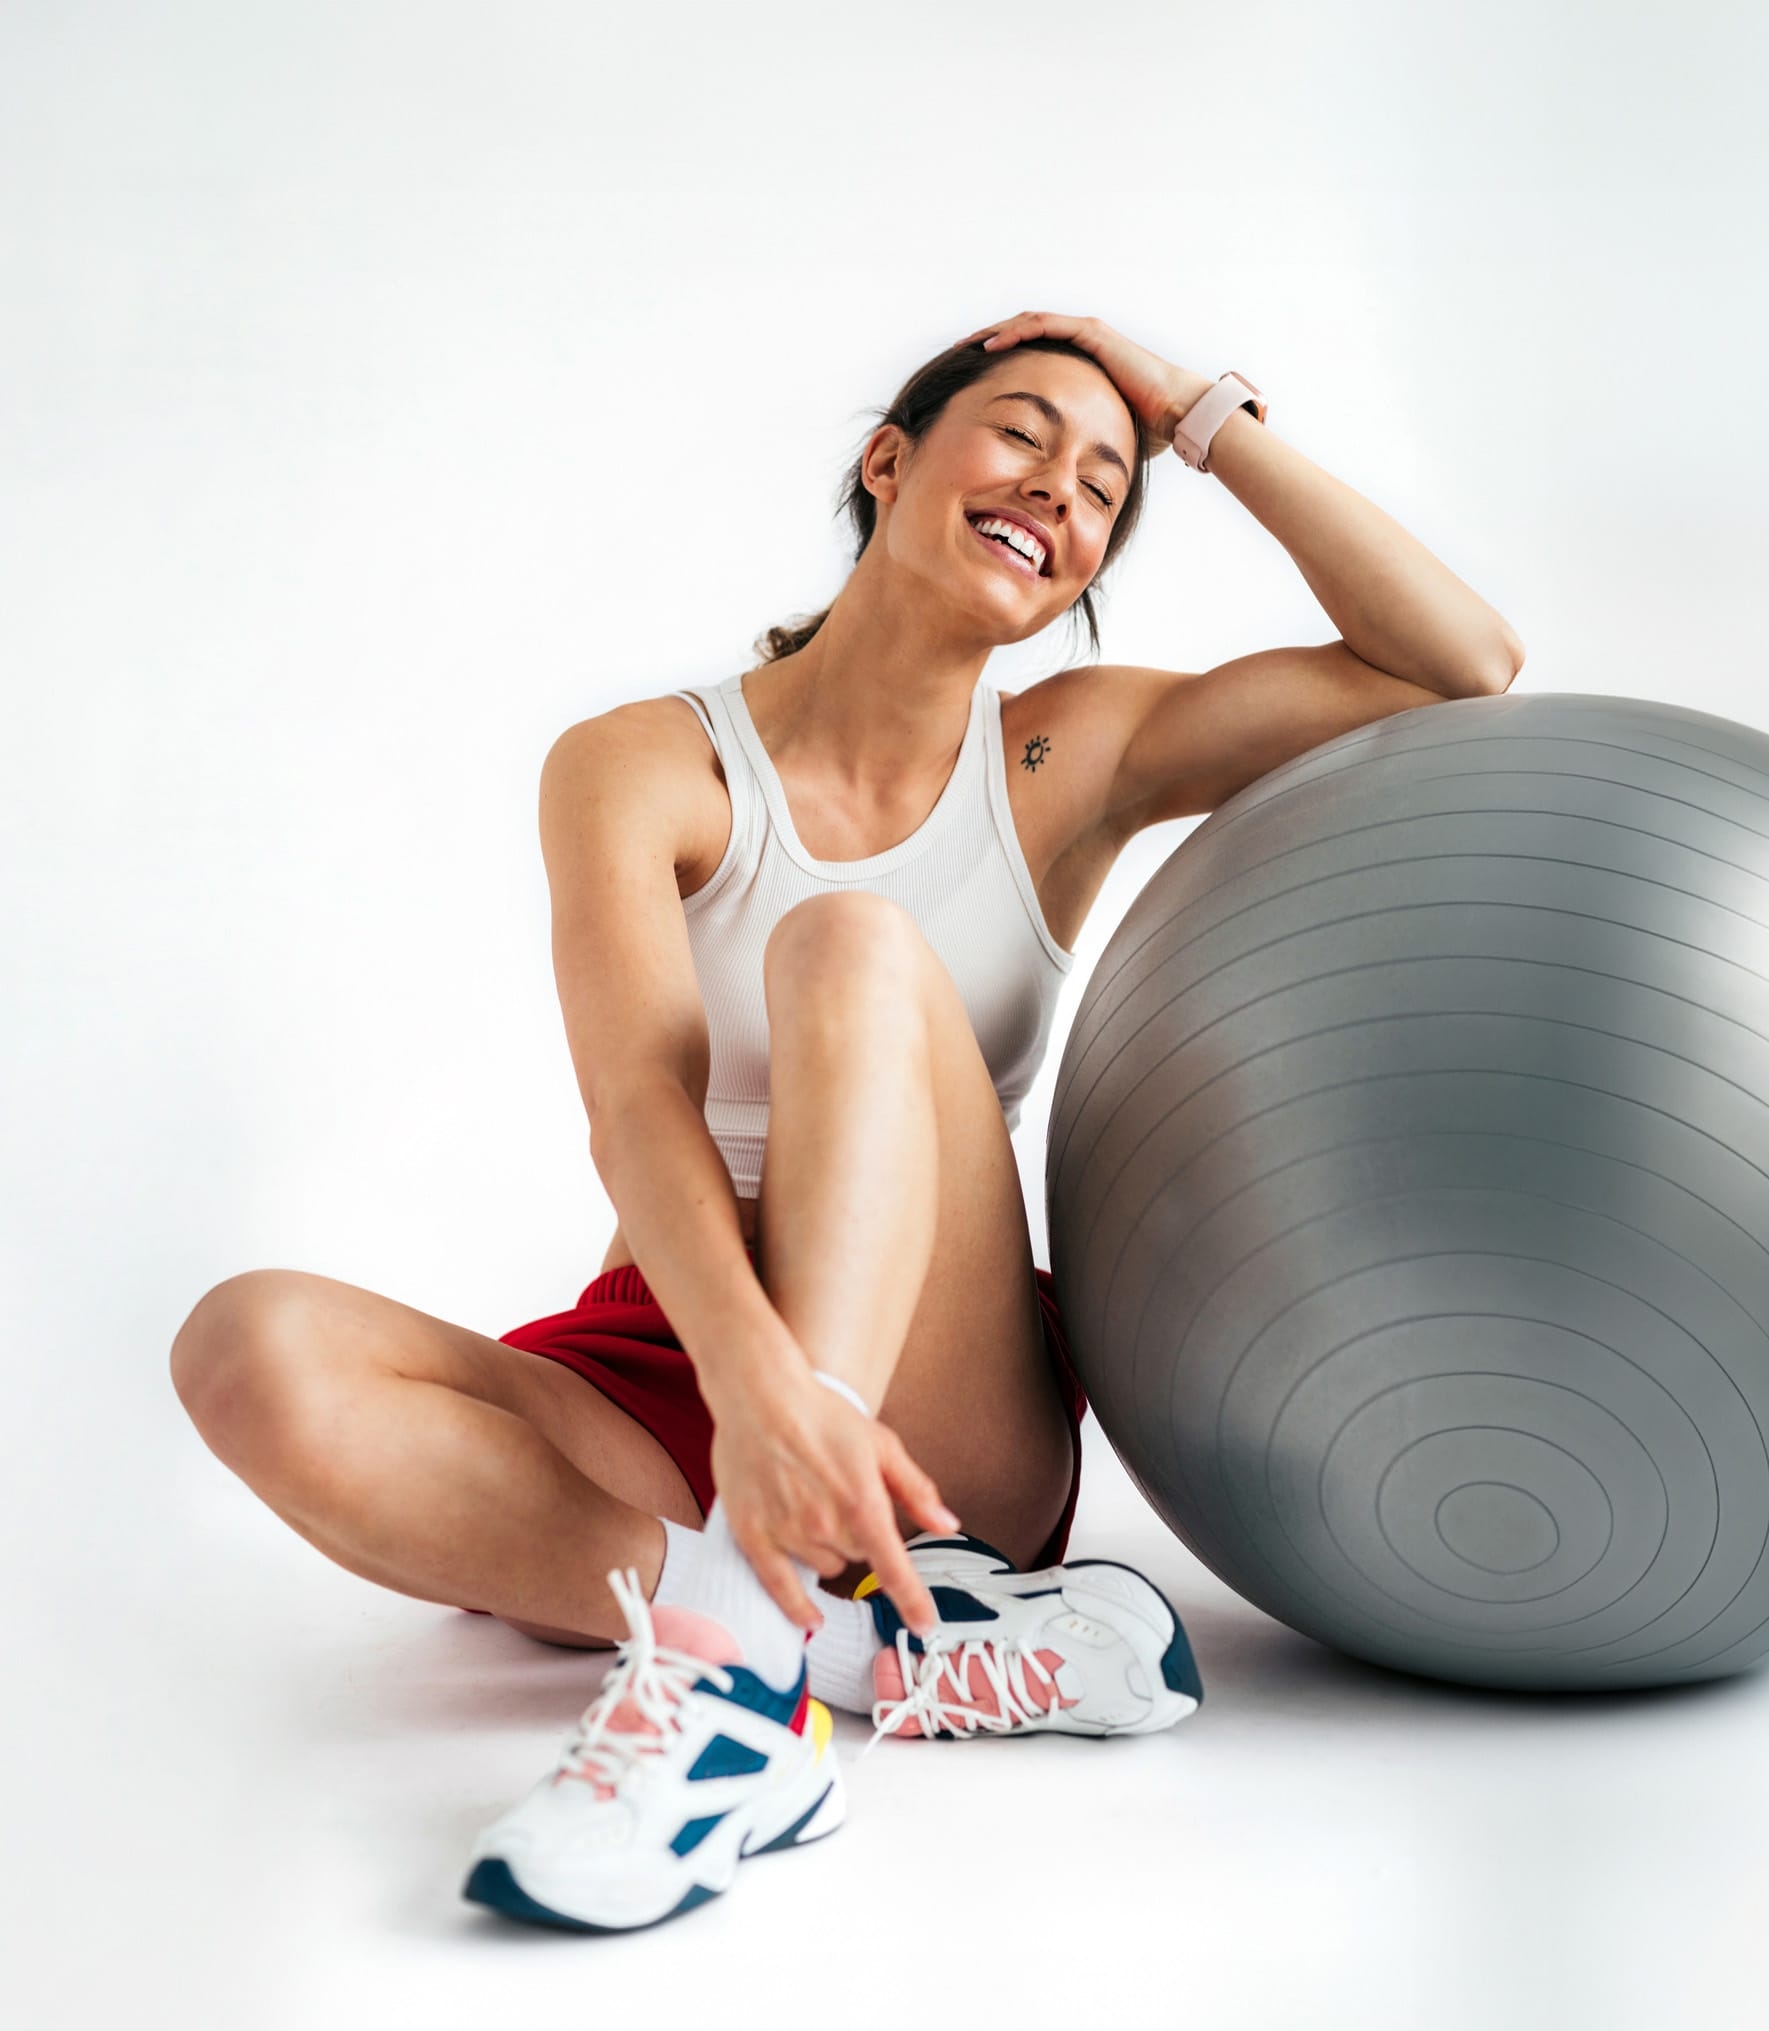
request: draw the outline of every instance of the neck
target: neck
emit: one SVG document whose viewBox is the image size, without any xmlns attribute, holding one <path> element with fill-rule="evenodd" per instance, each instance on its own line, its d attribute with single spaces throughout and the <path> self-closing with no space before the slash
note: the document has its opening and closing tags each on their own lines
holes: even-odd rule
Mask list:
<svg viewBox="0 0 1769 2031">
<path fill-rule="evenodd" d="M 946 779 L 964 737 L 973 693 L 997 639 L 980 632 L 974 619 L 944 608 L 933 589 L 919 580 L 891 595 L 862 559 L 812 640 L 800 652 L 744 676 L 745 703 L 768 720 L 765 742 L 774 756 L 837 781 L 857 796 L 890 803 L 923 778 Z"/>
</svg>

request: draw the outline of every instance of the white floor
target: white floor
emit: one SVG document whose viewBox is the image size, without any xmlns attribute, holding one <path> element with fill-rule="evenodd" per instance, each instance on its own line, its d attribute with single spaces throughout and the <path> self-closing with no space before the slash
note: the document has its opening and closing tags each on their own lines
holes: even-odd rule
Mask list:
<svg viewBox="0 0 1769 2031">
<path fill-rule="evenodd" d="M 852 1816 L 833 1840 L 751 1865 L 722 1901 L 652 1933 L 606 1941 L 521 1927 L 460 1901 L 469 1837 L 540 1772 L 602 1663 L 534 1644 L 494 1622 L 390 1595 L 337 1569 L 278 1522 L 189 1435 L 170 1472 L 124 1476 L 132 1511 L 55 1500 L 28 1472 L 8 1697 L 4 1995 L 19 2026 L 250 2031 L 525 2024 L 1101 2024 L 1348 2027 L 1724 2027 L 1762 2022 L 1762 1943 L 1769 1900 L 1769 1675 L 1671 1693 L 1527 1699 L 1442 1688 L 1336 1658 L 1229 1596 L 1148 1514 L 1092 1424 L 1077 1548 L 1138 1563 L 1180 1604 L 1207 1682 L 1203 1710 L 1167 1736 L 1128 1742 L 885 1743 L 862 1763 L 863 1723 L 840 1723 Z"/>
</svg>

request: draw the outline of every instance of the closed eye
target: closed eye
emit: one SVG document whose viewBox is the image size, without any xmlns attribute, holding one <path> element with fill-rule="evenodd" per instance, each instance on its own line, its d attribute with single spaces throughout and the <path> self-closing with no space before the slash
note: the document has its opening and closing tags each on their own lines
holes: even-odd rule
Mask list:
<svg viewBox="0 0 1769 2031">
<path fill-rule="evenodd" d="M 1007 434 L 1021 439 L 1037 448 L 1042 449 L 1037 440 L 1028 433 L 1013 426 L 999 426 Z M 1090 481 L 1086 483 L 1107 509 L 1112 505 L 1110 496 L 1102 489 Z"/>
</svg>

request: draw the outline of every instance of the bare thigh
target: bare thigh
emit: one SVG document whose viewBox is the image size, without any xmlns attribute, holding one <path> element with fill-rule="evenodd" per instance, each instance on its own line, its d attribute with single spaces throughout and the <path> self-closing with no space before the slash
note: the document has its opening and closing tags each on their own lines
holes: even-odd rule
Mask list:
<svg viewBox="0 0 1769 2031">
<path fill-rule="evenodd" d="M 935 1240 L 928 1270 L 882 1412 L 967 1526 L 1017 1560 L 1032 1557 L 1056 1524 L 1067 1496 L 1073 1457 L 1070 1430 L 1044 1339 L 1022 1183 L 998 1095 L 955 981 L 906 910 L 867 891 L 815 897 L 785 914 L 770 941 L 765 966 L 773 1053 L 791 1049 L 791 1010 L 804 998 L 839 992 L 876 940 L 889 978 L 880 991 L 910 992 L 925 1022 L 938 1147 Z M 759 1271 L 766 1286 L 768 1172 L 764 1164 L 758 1219 Z M 853 1077 L 871 1077 L 867 1065 L 855 1063 Z"/>
<path fill-rule="evenodd" d="M 232 1277 L 205 1294 L 182 1327 L 171 1353 L 174 1383 L 210 1445 L 285 1521 L 327 1555 L 383 1584 L 396 1585 L 329 1540 L 322 1522 L 300 1513 L 293 1499 L 279 1499 L 278 1460 L 287 1454 L 287 1430 L 306 1429 L 317 1405 L 348 1407 L 352 1385 L 392 1376 L 451 1389 L 520 1417 L 541 1433 L 586 1478 L 633 1507 L 694 1527 L 703 1519 L 689 1484 L 656 1439 L 576 1372 L 558 1363 L 361 1287 L 311 1272 L 269 1267 Z M 583 1638 L 514 1622 L 525 1633 L 556 1641 Z"/>
</svg>

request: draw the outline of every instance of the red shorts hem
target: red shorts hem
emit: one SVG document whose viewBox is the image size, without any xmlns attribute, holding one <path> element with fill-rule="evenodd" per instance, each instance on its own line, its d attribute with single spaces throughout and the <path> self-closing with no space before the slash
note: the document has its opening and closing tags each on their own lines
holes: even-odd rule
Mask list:
<svg viewBox="0 0 1769 2031">
<path fill-rule="evenodd" d="M 713 1422 L 697 1386 L 692 1364 L 636 1265 L 621 1265 L 603 1272 L 584 1288 L 573 1308 L 529 1322 L 498 1336 L 502 1343 L 552 1359 L 574 1370 L 646 1430 L 678 1466 L 704 1516 L 716 1496 L 711 1461 Z M 1043 1335 L 1072 1435 L 1072 1468 L 1066 1499 L 1058 1524 L 1034 1561 L 1034 1569 L 1059 1562 L 1066 1551 L 1078 1498 L 1082 1457 L 1080 1429 L 1087 1401 L 1074 1367 L 1049 1271 L 1035 1267 Z"/>
</svg>

